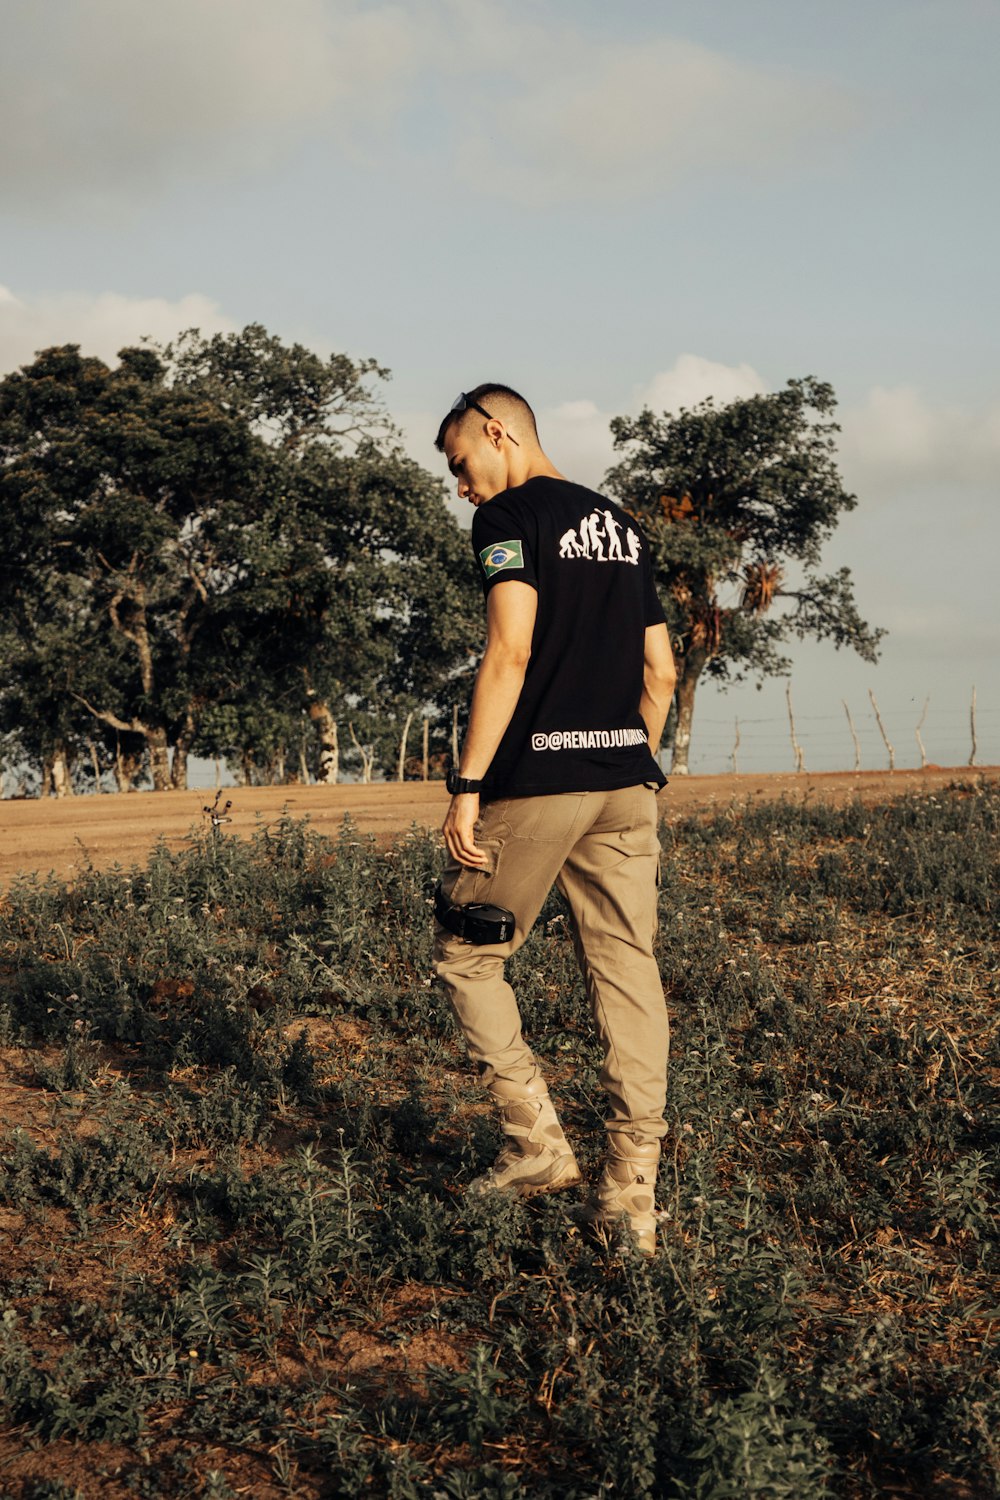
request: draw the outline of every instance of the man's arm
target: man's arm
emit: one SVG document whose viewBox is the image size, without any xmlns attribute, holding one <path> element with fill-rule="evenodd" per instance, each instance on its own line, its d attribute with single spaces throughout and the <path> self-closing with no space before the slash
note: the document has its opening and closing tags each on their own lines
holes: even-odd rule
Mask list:
<svg viewBox="0 0 1000 1500">
<path fill-rule="evenodd" d="M 523 686 L 529 658 L 537 608 L 537 592 L 531 585 L 512 578 L 494 584 L 487 598 L 487 642 L 474 687 L 469 723 L 460 761 L 461 776 L 481 780 L 487 772 L 515 710 Z M 487 865 L 487 856 L 475 845 L 473 828 L 479 813 L 479 794 L 473 793 L 453 796 L 442 830 L 449 853 L 461 863 L 478 869 Z"/>
<path fill-rule="evenodd" d="M 667 626 L 662 623 L 645 628 L 643 689 L 639 709 L 648 733 L 649 747 L 654 756 L 658 752 L 676 683 L 676 671 Z"/>
</svg>

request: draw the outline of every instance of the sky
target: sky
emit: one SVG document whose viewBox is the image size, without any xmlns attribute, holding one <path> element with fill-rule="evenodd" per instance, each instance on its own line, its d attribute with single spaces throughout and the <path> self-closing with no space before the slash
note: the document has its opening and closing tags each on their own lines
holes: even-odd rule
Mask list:
<svg viewBox="0 0 1000 1500">
<path fill-rule="evenodd" d="M 144 335 L 163 341 L 185 328 L 231 331 L 253 321 L 319 351 L 374 357 L 393 371 L 383 396 L 413 458 L 446 477 L 432 437 L 456 393 L 487 379 L 514 385 L 534 404 L 545 449 L 565 474 L 596 487 L 613 460 L 611 417 L 741 398 L 810 374 L 832 384 L 839 402 L 841 476 L 858 501 L 824 548 L 823 570 L 850 566 L 861 615 L 888 631 L 877 666 L 825 643 L 793 643 L 791 679 L 698 690 L 691 771 L 729 770 L 745 771 L 794 769 L 787 691 L 807 770 L 854 766 L 853 719 L 865 770 L 889 764 L 871 700 L 877 702 L 898 767 L 930 763 L 968 762 L 974 690 L 978 763 L 1000 764 L 998 601 L 1000 422 L 1000 210 L 993 159 L 1000 118 L 997 0 L 639 0 L 506 0 L 281 0 L 0 0 L 0 372 L 15 368 L 51 343 L 74 342 L 106 360 Z"/>
</svg>

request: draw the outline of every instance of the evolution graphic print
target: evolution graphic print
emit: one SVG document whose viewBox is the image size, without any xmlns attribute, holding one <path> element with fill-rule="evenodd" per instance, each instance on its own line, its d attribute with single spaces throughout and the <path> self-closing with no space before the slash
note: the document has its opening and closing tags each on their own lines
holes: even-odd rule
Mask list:
<svg viewBox="0 0 1000 1500">
<path fill-rule="evenodd" d="M 623 562 L 638 566 L 642 542 L 637 532 L 624 528 L 608 509 L 595 510 L 581 520 L 579 530 L 570 527 L 560 538 L 559 555 L 563 558 L 577 558 L 608 562 Z M 624 549 L 622 538 L 623 531 L 625 540 Z"/>
</svg>

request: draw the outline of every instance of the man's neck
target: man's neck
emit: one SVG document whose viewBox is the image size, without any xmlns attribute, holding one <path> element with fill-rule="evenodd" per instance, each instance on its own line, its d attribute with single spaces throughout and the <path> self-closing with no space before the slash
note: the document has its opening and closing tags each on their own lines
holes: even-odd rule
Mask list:
<svg viewBox="0 0 1000 1500">
<path fill-rule="evenodd" d="M 509 468 L 509 488 L 515 488 L 534 478 L 547 477 L 566 481 L 566 476 L 559 471 L 540 447 L 533 452 L 519 455 Z"/>
</svg>

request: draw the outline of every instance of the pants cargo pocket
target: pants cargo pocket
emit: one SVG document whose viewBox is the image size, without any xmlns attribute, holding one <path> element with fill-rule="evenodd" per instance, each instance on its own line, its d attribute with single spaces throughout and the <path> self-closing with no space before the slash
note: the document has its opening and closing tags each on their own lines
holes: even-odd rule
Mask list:
<svg viewBox="0 0 1000 1500">
<path fill-rule="evenodd" d="M 462 905 L 489 900 L 489 890 L 499 872 L 503 843 L 501 839 L 488 839 L 477 836 L 476 843 L 487 857 L 488 863 L 486 869 L 476 869 L 456 863 L 449 864 L 442 877 L 441 884 L 443 894 L 455 904 Z"/>
</svg>

